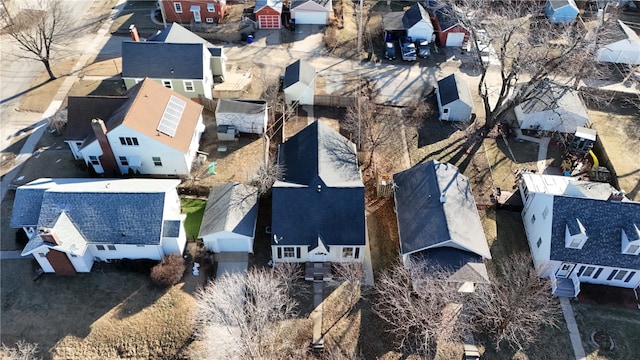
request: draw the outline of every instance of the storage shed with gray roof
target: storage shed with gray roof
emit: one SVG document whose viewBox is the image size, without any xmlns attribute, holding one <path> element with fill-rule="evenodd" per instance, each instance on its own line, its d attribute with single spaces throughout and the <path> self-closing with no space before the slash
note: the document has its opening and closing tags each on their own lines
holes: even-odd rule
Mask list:
<svg viewBox="0 0 640 360">
<path fill-rule="evenodd" d="M 473 102 L 470 90 L 466 81 L 457 74 L 452 74 L 438 81 L 437 85 L 436 94 L 439 111 L 439 119 L 447 121 L 468 121 L 472 118 Z"/>
<path fill-rule="evenodd" d="M 285 97 L 285 102 L 289 104 L 297 102 L 301 105 L 312 105 L 314 104 L 316 71 L 314 67 L 304 60 L 297 60 L 286 67 L 283 81 L 283 85 Z"/>
</svg>

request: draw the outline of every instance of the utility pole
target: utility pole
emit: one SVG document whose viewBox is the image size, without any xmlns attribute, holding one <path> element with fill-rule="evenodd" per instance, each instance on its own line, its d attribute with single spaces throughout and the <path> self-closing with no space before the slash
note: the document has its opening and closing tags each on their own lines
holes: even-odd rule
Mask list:
<svg viewBox="0 0 640 360">
<path fill-rule="evenodd" d="M 362 31 L 363 7 L 363 0 L 359 0 L 359 22 L 358 26 L 357 47 L 357 55 L 359 55 L 361 51 L 362 45 L 362 35 L 363 29 Z"/>
</svg>

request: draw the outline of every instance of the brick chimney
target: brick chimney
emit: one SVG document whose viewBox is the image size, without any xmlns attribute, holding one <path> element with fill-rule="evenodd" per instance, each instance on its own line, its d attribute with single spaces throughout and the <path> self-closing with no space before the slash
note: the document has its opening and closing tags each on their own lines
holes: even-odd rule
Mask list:
<svg viewBox="0 0 640 360">
<path fill-rule="evenodd" d="M 135 42 L 140 42 L 140 40 L 138 32 L 136 27 L 133 23 L 129 28 L 131 37 L 131 40 Z"/>
<path fill-rule="evenodd" d="M 93 119 L 91 125 L 94 133 L 99 144 L 103 154 L 100 158 L 100 162 L 102 166 L 106 177 L 114 177 L 120 175 L 118 166 L 117 165 L 114 154 L 111 147 L 106 135 L 107 131 L 106 127 L 103 120 L 99 119 Z"/>
<path fill-rule="evenodd" d="M 45 242 L 55 245 L 57 245 L 61 244 L 60 240 L 59 239 L 53 230 L 54 229 L 48 228 L 41 228 L 38 233 L 39 233 L 40 238 Z"/>
</svg>

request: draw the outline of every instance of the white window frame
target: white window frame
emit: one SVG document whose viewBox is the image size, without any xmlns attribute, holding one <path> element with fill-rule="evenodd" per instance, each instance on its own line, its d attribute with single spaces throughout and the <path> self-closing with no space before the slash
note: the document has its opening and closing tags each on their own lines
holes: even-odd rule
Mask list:
<svg viewBox="0 0 640 360">
<path fill-rule="evenodd" d="M 88 155 L 89 161 L 90 163 L 94 165 L 101 165 L 99 160 L 97 156 L 90 155 L 89 157 Z"/>
<path fill-rule="evenodd" d="M 640 245 L 629 243 L 631 244 L 628 244 L 623 254 L 636 255 L 640 254 Z M 631 251 L 631 250 L 633 246 L 637 246 L 638 247 L 634 250 L 636 251 Z"/>
<path fill-rule="evenodd" d="M 573 239 L 572 238 L 568 247 L 570 248 L 577 249 L 579 249 L 580 248 L 582 243 L 582 239 L 576 238 Z"/>
<path fill-rule="evenodd" d="M 158 167 L 162 167 L 163 166 L 161 157 L 152 157 L 152 160 L 154 164 L 154 166 Z"/>
<path fill-rule="evenodd" d="M 104 251 L 105 249 L 104 245 L 98 244 L 97 246 L 96 244 L 96 249 L 100 251 Z"/>
<path fill-rule="evenodd" d="M 172 81 L 167 79 L 164 79 L 160 81 L 162 81 L 162 85 L 167 88 L 173 90 Z"/>
<path fill-rule="evenodd" d="M 185 80 L 183 81 L 184 91 L 187 92 L 195 92 L 195 86 L 193 81 L 191 80 Z M 189 88 L 190 86 L 190 90 Z"/>
<path fill-rule="evenodd" d="M 206 17 L 205 19 L 206 23 L 209 23 L 210 24 L 214 23 L 214 19 L 209 17 Z"/>
<path fill-rule="evenodd" d="M 624 270 L 619 270 L 615 275 L 613 279 L 614 280 L 619 281 L 623 281 L 626 277 L 629 272 L 630 271 Z"/>
<path fill-rule="evenodd" d="M 117 249 L 115 245 L 111 244 L 109 245 L 107 245 L 108 250 L 112 251 L 116 251 Z"/>
<path fill-rule="evenodd" d="M 538 239 L 536 244 L 538 249 L 539 247 L 540 249 L 540 247 L 542 243 L 542 240 L 540 236 L 539 239 Z"/>
<path fill-rule="evenodd" d="M 213 3 L 207 3 L 207 11 L 210 13 L 215 13 L 215 4 Z"/>
<path fill-rule="evenodd" d="M 119 162 L 120 162 L 122 166 L 129 166 L 129 164 L 128 160 L 126 156 L 119 156 Z"/>
<path fill-rule="evenodd" d="M 180 2 L 173 2 L 174 9 L 176 13 L 182 13 L 183 11 L 182 6 Z"/>
<path fill-rule="evenodd" d="M 292 246 L 291 247 L 287 246 L 282 248 L 282 258 L 285 259 L 291 259 L 296 258 L 296 248 Z M 291 253 L 289 257 L 288 252 L 291 251 Z"/>
<path fill-rule="evenodd" d="M 545 207 L 542 213 L 543 220 L 544 218 L 545 220 L 549 212 L 549 208 L 547 207 Z"/>
<path fill-rule="evenodd" d="M 582 274 L 581 276 L 590 277 L 595 273 L 596 269 L 596 267 L 594 266 L 587 266 L 585 270 Z"/>
<path fill-rule="evenodd" d="M 354 247 L 343 247 L 342 250 L 342 258 L 347 258 L 351 259 L 354 258 L 354 254 L 355 252 Z"/>
</svg>

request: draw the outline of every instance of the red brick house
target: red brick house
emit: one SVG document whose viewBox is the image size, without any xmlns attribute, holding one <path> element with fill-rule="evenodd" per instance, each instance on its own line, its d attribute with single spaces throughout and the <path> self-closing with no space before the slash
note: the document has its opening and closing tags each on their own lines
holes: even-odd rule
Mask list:
<svg viewBox="0 0 640 360">
<path fill-rule="evenodd" d="M 224 17 L 226 9 L 226 0 L 190 0 L 186 1 L 164 0 L 157 0 L 163 14 L 164 20 L 168 23 L 176 22 L 186 24 L 193 22 L 198 23 L 219 23 Z"/>
<path fill-rule="evenodd" d="M 254 12 L 259 29 L 280 29 L 282 26 L 281 16 L 282 12 L 283 4 L 282 0 L 256 0 L 256 5 L 254 9 Z"/>
</svg>

